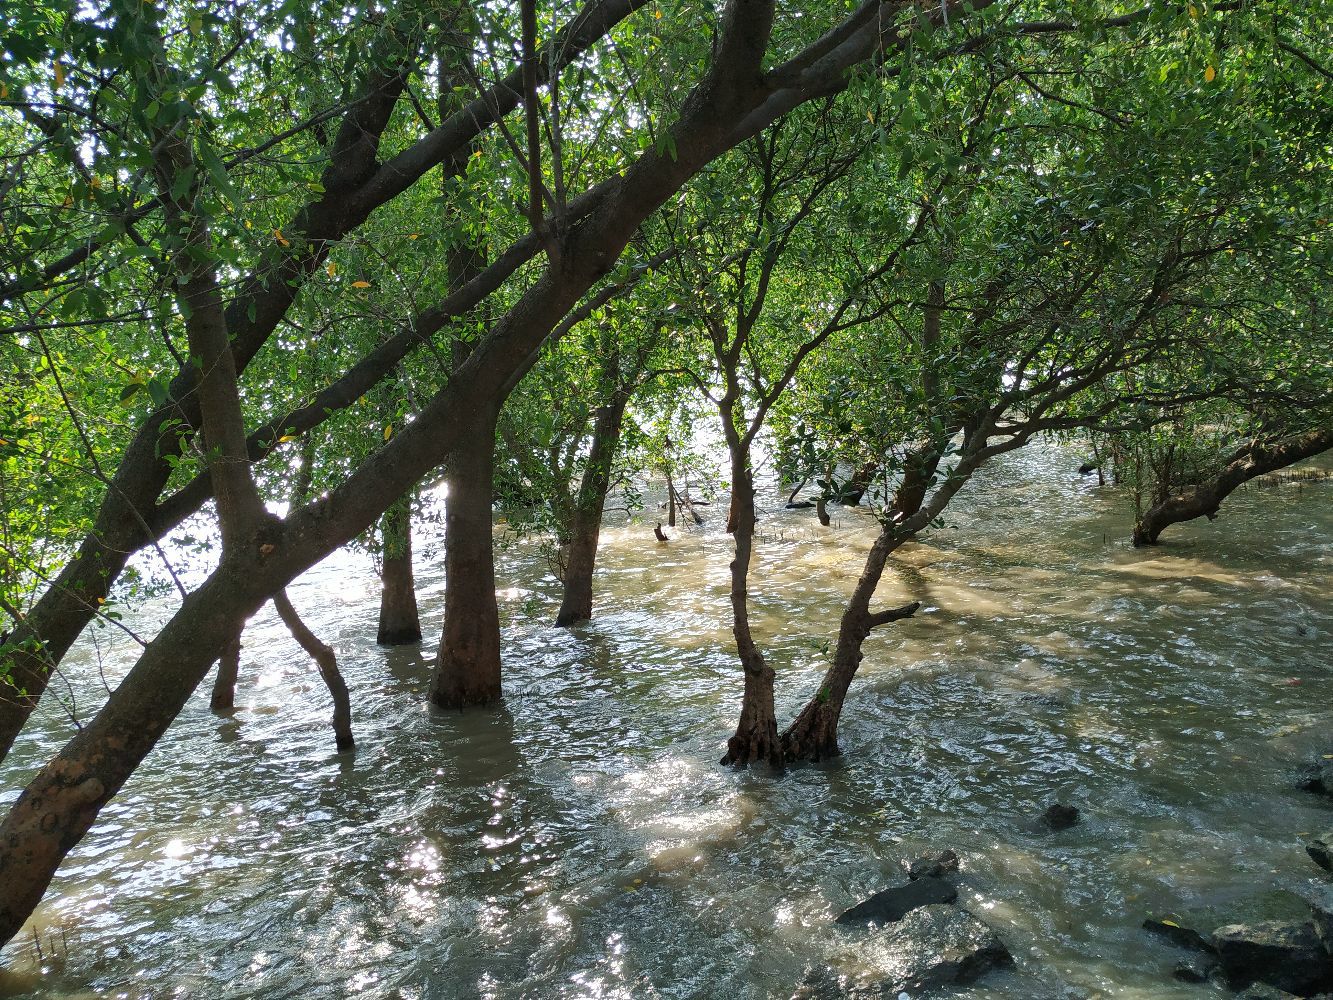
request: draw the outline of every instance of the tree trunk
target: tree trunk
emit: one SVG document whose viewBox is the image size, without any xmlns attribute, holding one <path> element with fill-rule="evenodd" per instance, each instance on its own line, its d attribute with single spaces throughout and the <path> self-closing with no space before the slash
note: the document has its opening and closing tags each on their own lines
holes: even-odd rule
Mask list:
<svg viewBox="0 0 1333 1000">
<path fill-rule="evenodd" d="M 338 668 L 334 650 L 320 640 L 302 621 L 284 590 L 275 594 L 272 599 L 275 608 L 292 635 L 301 646 L 316 662 L 320 675 L 329 691 L 334 704 L 333 725 L 337 749 L 341 752 L 355 749 L 355 744 L 351 727 L 351 712 L 349 691 Z"/>
<path fill-rule="evenodd" d="M 843 490 L 840 500 L 845 506 L 856 506 L 861 503 L 866 493 L 874 482 L 874 478 L 880 467 L 878 461 L 868 460 L 859 467 Z"/>
<path fill-rule="evenodd" d="M 1201 517 L 1216 519 L 1222 502 L 1241 485 L 1257 477 L 1280 469 L 1333 448 L 1333 428 L 1326 428 L 1291 436 L 1270 444 L 1253 441 L 1237 450 L 1219 474 L 1185 494 L 1167 497 L 1144 513 L 1135 526 L 1132 538 L 1135 547 L 1157 544 L 1161 532 L 1168 526 Z"/>
<path fill-rule="evenodd" d="M 555 624 L 559 627 L 566 627 L 592 618 L 592 581 L 604 507 L 611 480 L 611 469 L 619 446 L 624 415 L 629 396 L 627 391 L 617 388 L 608 404 L 598 409 L 595 417 L 589 455 L 581 481 L 572 524 L 563 584 L 563 599 Z"/>
<path fill-rule="evenodd" d="M 942 449 L 931 446 L 910 452 L 891 509 L 892 520 L 881 531 L 869 552 L 861 575 L 841 619 L 834 658 L 817 692 L 780 737 L 785 760 L 820 760 L 840 755 L 837 736 L 838 724 L 847 692 L 863 658 L 862 644 L 876 626 L 913 615 L 920 605 L 914 604 L 876 614 L 870 613 L 870 603 L 881 579 L 888 556 L 915 534 L 899 532 L 895 526 L 920 511 L 940 460 Z"/>
<path fill-rule="evenodd" d="M 381 520 L 382 554 L 381 582 L 382 586 L 377 638 L 377 644 L 388 646 L 421 643 L 422 635 L 415 593 L 412 552 L 411 497 L 409 493 L 391 506 Z"/>
<path fill-rule="evenodd" d="M 454 709 L 494 704 L 501 699 L 500 641 L 493 558 L 493 511 L 492 507 L 495 416 L 491 410 L 463 434 L 448 460 L 445 545 L 446 600 L 445 625 L 428 697 L 439 708 Z"/>
<path fill-rule="evenodd" d="M 729 413 L 724 410 L 724 424 L 732 460 L 732 499 L 728 527 L 734 537 L 735 557 L 730 565 L 733 632 L 744 677 L 742 708 L 735 733 L 729 739 L 722 763 L 745 766 L 758 761 L 781 767 L 783 757 L 778 737 L 774 700 L 775 673 L 752 638 L 748 614 L 748 569 L 751 564 L 755 526 L 753 476 L 748 459 L 748 444 L 737 435 Z"/>
<path fill-rule="evenodd" d="M 221 715 L 234 711 L 235 689 L 238 677 L 241 646 L 240 640 L 241 636 L 239 630 L 236 635 L 225 643 L 219 661 L 210 700 L 210 710 Z"/>
</svg>

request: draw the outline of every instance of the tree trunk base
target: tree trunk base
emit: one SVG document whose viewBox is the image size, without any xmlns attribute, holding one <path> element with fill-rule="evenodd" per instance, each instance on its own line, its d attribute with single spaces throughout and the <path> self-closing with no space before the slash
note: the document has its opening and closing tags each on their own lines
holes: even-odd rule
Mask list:
<svg viewBox="0 0 1333 1000">
<path fill-rule="evenodd" d="M 841 752 L 837 738 L 837 728 L 839 713 L 827 702 L 816 700 L 808 704 L 780 737 L 784 759 L 791 761 L 805 760 L 815 762 L 840 756 Z"/>
<path fill-rule="evenodd" d="M 241 648 L 238 637 L 226 645 L 218 662 L 218 668 L 210 698 L 210 710 L 216 714 L 230 714 L 234 711 L 235 689 L 238 677 L 240 652 Z"/>
<path fill-rule="evenodd" d="M 767 724 L 758 724 L 741 728 L 728 740 L 726 753 L 719 763 L 724 765 L 744 767 L 757 763 L 764 763 L 776 769 L 782 769 L 784 760 L 775 720 L 768 720 Z"/>
</svg>

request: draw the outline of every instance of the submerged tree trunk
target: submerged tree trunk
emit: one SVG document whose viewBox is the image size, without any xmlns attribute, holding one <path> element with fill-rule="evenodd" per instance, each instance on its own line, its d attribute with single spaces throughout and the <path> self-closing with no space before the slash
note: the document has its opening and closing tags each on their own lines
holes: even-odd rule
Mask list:
<svg viewBox="0 0 1333 1000">
<path fill-rule="evenodd" d="M 241 646 L 240 640 L 241 636 L 239 630 L 234 638 L 227 641 L 220 656 L 210 699 L 210 710 L 216 713 L 229 713 L 234 709 L 235 689 L 238 677 Z"/>
<path fill-rule="evenodd" d="M 723 414 L 732 467 L 732 495 L 728 529 L 734 536 L 735 556 L 730 566 L 733 633 L 744 676 L 744 686 L 741 712 L 735 733 L 730 737 L 721 763 L 744 766 L 758 761 L 779 767 L 783 760 L 777 730 L 774 697 L 775 673 L 753 639 L 748 616 L 748 571 L 752 558 L 755 523 L 753 476 L 749 463 L 748 438 L 742 439 L 735 430 L 730 413 L 724 409 Z"/>
<path fill-rule="evenodd" d="M 843 504 L 849 506 L 858 506 L 873 483 L 874 478 L 880 467 L 879 462 L 872 460 L 867 460 L 856 471 L 843 490 L 840 499 Z"/>
<path fill-rule="evenodd" d="M 320 674 L 334 702 L 333 724 L 337 749 L 343 751 L 355 749 L 355 744 L 351 727 L 350 694 L 338 667 L 334 650 L 320 640 L 302 621 L 288 597 L 284 589 L 273 595 L 272 601 L 280 617 L 294 638 L 315 661 Z"/>
<path fill-rule="evenodd" d="M 411 497 L 409 493 L 395 502 L 381 518 L 381 536 L 382 540 L 381 597 L 377 637 L 377 644 L 389 646 L 420 643 L 422 635 L 415 591 L 412 550 Z"/>
<path fill-rule="evenodd" d="M 620 442 L 623 420 L 629 396 L 628 390 L 617 388 L 608 404 L 598 409 L 595 417 L 589 454 L 580 484 L 569 541 L 563 585 L 563 599 L 555 624 L 559 627 L 566 627 L 592 618 L 592 581 L 606 497 L 610 487 L 611 471 Z"/>
<path fill-rule="evenodd" d="M 1202 517 L 1215 519 L 1223 501 L 1240 486 L 1257 477 L 1286 467 L 1333 448 L 1333 428 L 1324 428 L 1292 436 L 1270 444 L 1253 441 L 1238 449 L 1227 464 L 1216 476 L 1186 493 L 1166 498 L 1146 511 L 1135 526 L 1132 538 L 1136 547 L 1156 544 L 1162 531 L 1170 525 Z"/>
<path fill-rule="evenodd" d="M 493 558 L 493 493 L 495 414 L 490 410 L 464 433 L 448 460 L 445 541 L 446 605 L 444 630 L 428 697 L 439 708 L 454 709 L 494 704 L 501 699 L 500 641 Z"/>
</svg>

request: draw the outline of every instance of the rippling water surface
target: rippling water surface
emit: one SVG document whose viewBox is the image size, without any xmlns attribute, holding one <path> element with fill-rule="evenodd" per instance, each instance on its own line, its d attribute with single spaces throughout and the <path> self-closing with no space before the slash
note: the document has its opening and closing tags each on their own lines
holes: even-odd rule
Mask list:
<svg viewBox="0 0 1333 1000">
<path fill-rule="evenodd" d="M 1301 851 L 1302 835 L 1333 826 L 1328 802 L 1290 789 L 1293 762 L 1330 748 L 1333 615 L 1333 484 L 1252 488 L 1229 501 L 1221 521 L 1173 527 L 1157 551 L 1129 549 L 1124 499 L 1071 473 L 1081 456 L 1052 445 L 1012 455 L 970 483 L 942 529 L 902 551 L 879 589 L 884 604 L 922 600 L 923 613 L 871 637 L 842 722 L 843 759 L 776 777 L 717 766 L 740 700 L 726 598 L 729 545 L 720 510 L 660 548 L 640 523 L 604 535 L 594 624 L 571 632 L 550 629 L 558 592 L 531 543 L 503 548 L 498 573 L 506 645 L 504 710 L 445 716 L 423 708 L 433 646 L 385 651 L 373 645 L 378 594 L 368 560 L 339 554 L 289 590 L 310 626 L 336 648 L 354 698 L 357 754 L 334 754 L 327 697 L 311 665 L 267 608 L 247 627 L 235 718 L 213 717 L 202 690 L 63 868 L 0 978 L 3 995 L 171 997 L 787 997 L 808 962 L 832 960 L 846 969 L 869 959 L 832 915 L 898 877 L 900 859 L 948 845 L 963 857 L 959 900 L 1000 931 L 1018 962 L 965 994 L 974 997 L 1208 997 L 1210 989 L 1170 981 L 1176 953 L 1137 930 L 1144 916 L 1174 913 L 1201 926 L 1301 911 L 1289 892 L 1318 874 Z M 784 512 L 773 494 L 752 579 L 756 631 L 778 671 L 780 717 L 787 718 L 818 685 L 838 618 L 875 527 L 865 514 L 845 510 L 821 530 L 810 511 Z M 100 629 L 67 659 L 65 693 L 84 713 L 133 661 L 134 645 Z M 3 803 L 66 739 L 70 723 L 51 703 L 0 771 Z M 418 565 L 424 626 L 438 635 L 443 568 Z M 1083 824 L 1042 835 L 1032 820 L 1057 797 L 1084 809 Z M 165 602 L 135 612 L 142 623 L 167 610 Z"/>
</svg>

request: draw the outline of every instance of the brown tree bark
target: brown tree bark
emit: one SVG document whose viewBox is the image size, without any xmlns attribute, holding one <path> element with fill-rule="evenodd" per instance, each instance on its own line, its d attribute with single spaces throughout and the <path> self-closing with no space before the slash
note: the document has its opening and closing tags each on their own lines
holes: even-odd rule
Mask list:
<svg viewBox="0 0 1333 1000">
<path fill-rule="evenodd" d="M 495 413 L 491 410 L 469 425 L 448 459 L 445 537 L 446 610 L 444 628 L 429 693 L 430 702 L 441 708 L 456 709 L 494 704 L 501 699 L 501 656 L 493 555 L 493 497 Z"/>
<path fill-rule="evenodd" d="M 557 627 L 567 627 L 592 618 L 593 602 L 592 582 L 603 514 L 611 480 L 611 470 L 620 442 L 623 420 L 629 397 L 628 391 L 616 386 L 609 402 L 597 410 L 594 420 L 592 438 L 575 505 L 564 578 L 562 603 L 555 622 Z M 612 378 L 619 379 L 619 372 L 612 369 Z"/>
<path fill-rule="evenodd" d="M 1270 442 L 1253 440 L 1235 451 L 1224 468 L 1213 478 L 1180 495 L 1170 497 L 1147 510 L 1135 526 L 1132 537 L 1135 547 L 1155 545 L 1162 531 L 1171 525 L 1203 517 L 1215 519 L 1224 500 L 1240 486 L 1259 476 L 1284 468 L 1333 448 L 1333 428 L 1321 428 Z"/>
<path fill-rule="evenodd" d="M 335 704 L 332 721 L 337 749 L 341 752 L 355 749 L 355 743 L 351 727 L 351 712 L 349 691 L 337 665 L 336 655 L 333 649 L 321 641 L 304 623 L 291 603 L 284 589 L 273 595 L 272 602 L 280 617 L 298 643 L 316 662 L 320 674 Z"/>
<path fill-rule="evenodd" d="M 235 706 L 235 689 L 238 677 L 241 646 L 239 633 L 225 643 L 219 661 L 210 699 L 210 710 L 216 713 L 225 714 L 232 712 Z"/>
<path fill-rule="evenodd" d="M 381 600 L 376 643 L 387 646 L 421 643 L 422 635 L 415 591 L 412 548 L 411 498 L 409 493 L 397 501 L 381 517 L 382 558 L 381 573 Z"/>
</svg>

